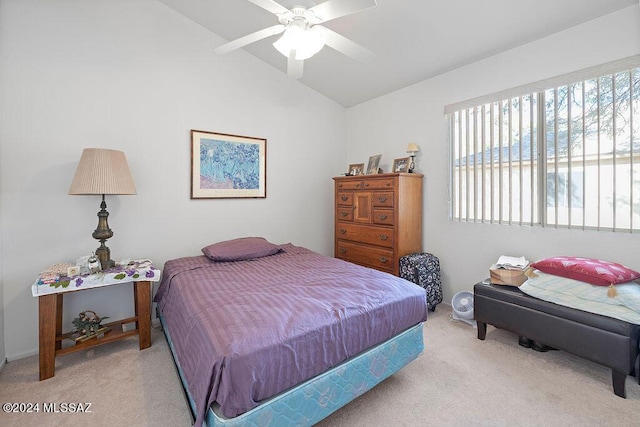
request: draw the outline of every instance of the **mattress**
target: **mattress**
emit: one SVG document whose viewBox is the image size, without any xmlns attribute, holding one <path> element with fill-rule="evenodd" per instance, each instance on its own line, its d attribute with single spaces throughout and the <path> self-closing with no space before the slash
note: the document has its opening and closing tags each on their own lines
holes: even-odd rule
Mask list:
<svg viewBox="0 0 640 427">
<path fill-rule="evenodd" d="M 266 400 L 309 379 L 314 377 L 426 320 L 426 291 L 412 283 L 389 274 L 318 254 L 307 249 L 286 244 L 280 253 L 259 259 L 237 262 L 213 262 L 203 256 L 182 258 L 165 263 L 162 281 L 155 298 L 159 314 L 172 334 L 172 343 L 176 359 L 195 406 L 196 425 L 201 425 L 210 404 L 218 404 L 223 417 L 232 418 L 251 410 Z"/>
<path fill-rule="evenodd" d="M 640 284 L 633 282 L 615 285 L 615 295 L 610 297 L 607 286 L 599 286 L 572 279 L 550 274 L 535 270 L 535 277 L 529 278 L 518 288 L 524 293 L 542 300 L 568 307 L 617 319 L 634 324 L 640 324 Z"/>
</svg>

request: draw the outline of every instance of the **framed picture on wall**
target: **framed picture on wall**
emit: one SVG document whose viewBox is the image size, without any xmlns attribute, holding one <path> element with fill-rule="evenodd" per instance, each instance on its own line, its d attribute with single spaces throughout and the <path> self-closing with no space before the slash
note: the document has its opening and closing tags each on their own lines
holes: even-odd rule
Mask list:
<svg viewBox="0 0 640 427">
<path fill-rule="evenodd" d="M 192 147 L 191 160 L 191 199 L 232 198 L 266 198 L 266 139 L 195 130 L 191 130 Z"/>
<path fill-rule="evenodd" d="M 373 174 L 377 174 L 378 172 L 378 168 L 381 157 L 381 153 L 370 157 L 369 160 L 366 174 L 368 175 Z"/>
<path fill-rule="evenodd" d="M 408 172 L 409 162 L 409 157 L 406 157 L 402 158 L 394 159 L 393 166 L 393 172 L 395 173 L 404 172 Z"/>
</svg>

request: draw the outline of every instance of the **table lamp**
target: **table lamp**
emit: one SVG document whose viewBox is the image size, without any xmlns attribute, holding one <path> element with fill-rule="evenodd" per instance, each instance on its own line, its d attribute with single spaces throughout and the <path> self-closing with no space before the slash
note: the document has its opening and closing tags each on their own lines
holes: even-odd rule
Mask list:
<svg viewBox="0 0 640 427">
<path fill-rule="evenodd" d="M 416 153 L 420 151 L 419 148 L 416 143 L 409 143 L 407 150 L 407 153 L 410 154 L 410 158 L 411 158 L 408 170 L 409 173 L 413 173 L 413 172 L 415 168 L 415 163 L 414 159 L 416 155 Z"/>
<path fill-rule="evenodd" d="M 101 243 L 95 253 L 100 261 L 103 270 L 113 267 L 115 263 L 111 258 L 109 248 L 105 245 L 105 241 L 113 236 L 113 231 L 109 228 L 108 221 L 109 214 L 106 209 L 105 195 L 131 195 L 137 193 L 125 155 L 122 151 L 94 148 L 87 148 L 83 151 L 68 194 L 73 195 L 102 195 L 101 209 L 98 213 L 98 225 L 92 236 Z"/>
</svg>

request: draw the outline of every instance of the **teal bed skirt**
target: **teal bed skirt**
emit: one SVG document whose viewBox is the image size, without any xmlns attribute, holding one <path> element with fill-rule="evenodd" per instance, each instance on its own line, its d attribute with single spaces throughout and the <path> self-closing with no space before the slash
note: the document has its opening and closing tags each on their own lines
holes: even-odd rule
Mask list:
<svg viewBox="0 0 640 427">
<path fill-rule="evenodd" d="M 215 404 L 208 410 L 205 422 L 208 427 L 217 427 L 310 426 L 318 422 L 375 386 L 415 359 L 424 350 L 423 335 L 423 324 L 421 323 L 309 380 L 266 400 L 257 407 L 234 418 L 227 418 L 216 412 Z M 175 353 L 170 334 L 161 315 L 160 319 L 192 412 L 195 413 L 195 408 Z"/>
</svg>

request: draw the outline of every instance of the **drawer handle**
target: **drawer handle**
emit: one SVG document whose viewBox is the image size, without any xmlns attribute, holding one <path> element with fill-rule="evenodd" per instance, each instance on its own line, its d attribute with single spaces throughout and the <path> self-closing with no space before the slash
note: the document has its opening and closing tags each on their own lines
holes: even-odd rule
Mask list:
<svg viewBox="0 0 640 427">
<path fill-rule="evenodd" d="M 348 196 L 342 196 L 341 199 L 342 201 L 346 201 L 348 200 Z"/>
<path fill-rule="evenodd" d="M 381 241 L 382 240 L 384 241 L 388 240 L 388 236 L 383 234 L 382 233 L 379 237 Z"/>
<path fill-rule="evenodd" d="M 349 213 L 347 212 L 340 212 L 340 215 L 343 217 L 345 217 L 349 215 Z"/>
<path fill-rule="evenodd" d="M 388 182 L 386 184 L 387 187 L 391 186 L 391 184 L 392 183 Z"/>
<path fill-rule="evenodd" d="M 339 249 L 340 253 L 344 254 L 348 251 L 344 248 L 341 248 Z"/>
<path fill-rule="evenodd" d="M 380 197 L 379 200 L 380 203 L 382 203 L 386 202 L 387 198 L 385 197 Z"/>
<path fill-rule="evenodd" d="M 342 234 L 346 234 L 347 231 L 344 229 L 339 229 L 339 233 Z"/>
<path fill-rule="evenodd" d="M 357 185 L 356 183 L 356 188 L 359 188 L 360 187 L 360 183 L 358 183 Z"/>
<path fill-rule="evenodd" d="M 381 257 L 379 258 L 380 262 L 385 263 L 388 261 L 388 258 L 384 257 Z"/>
<path fill-rule="evenodd" d="M 364 183 L 366 184 L 363 186 L 367 187 L 371 184 L 367 183 Z"/>
<path fill-rule="evenodd" d="M 343 186 L 344 185 L 340 183 L 339 185 L 338 183 L 338 188 L 342 188 Z"/>
<path fill-rule="evenodd" d="M 384 220 L 388 218 L 388 216 L 383 214 L 380 214 L 379 217 L 380 220 Z"/>
</svg>

